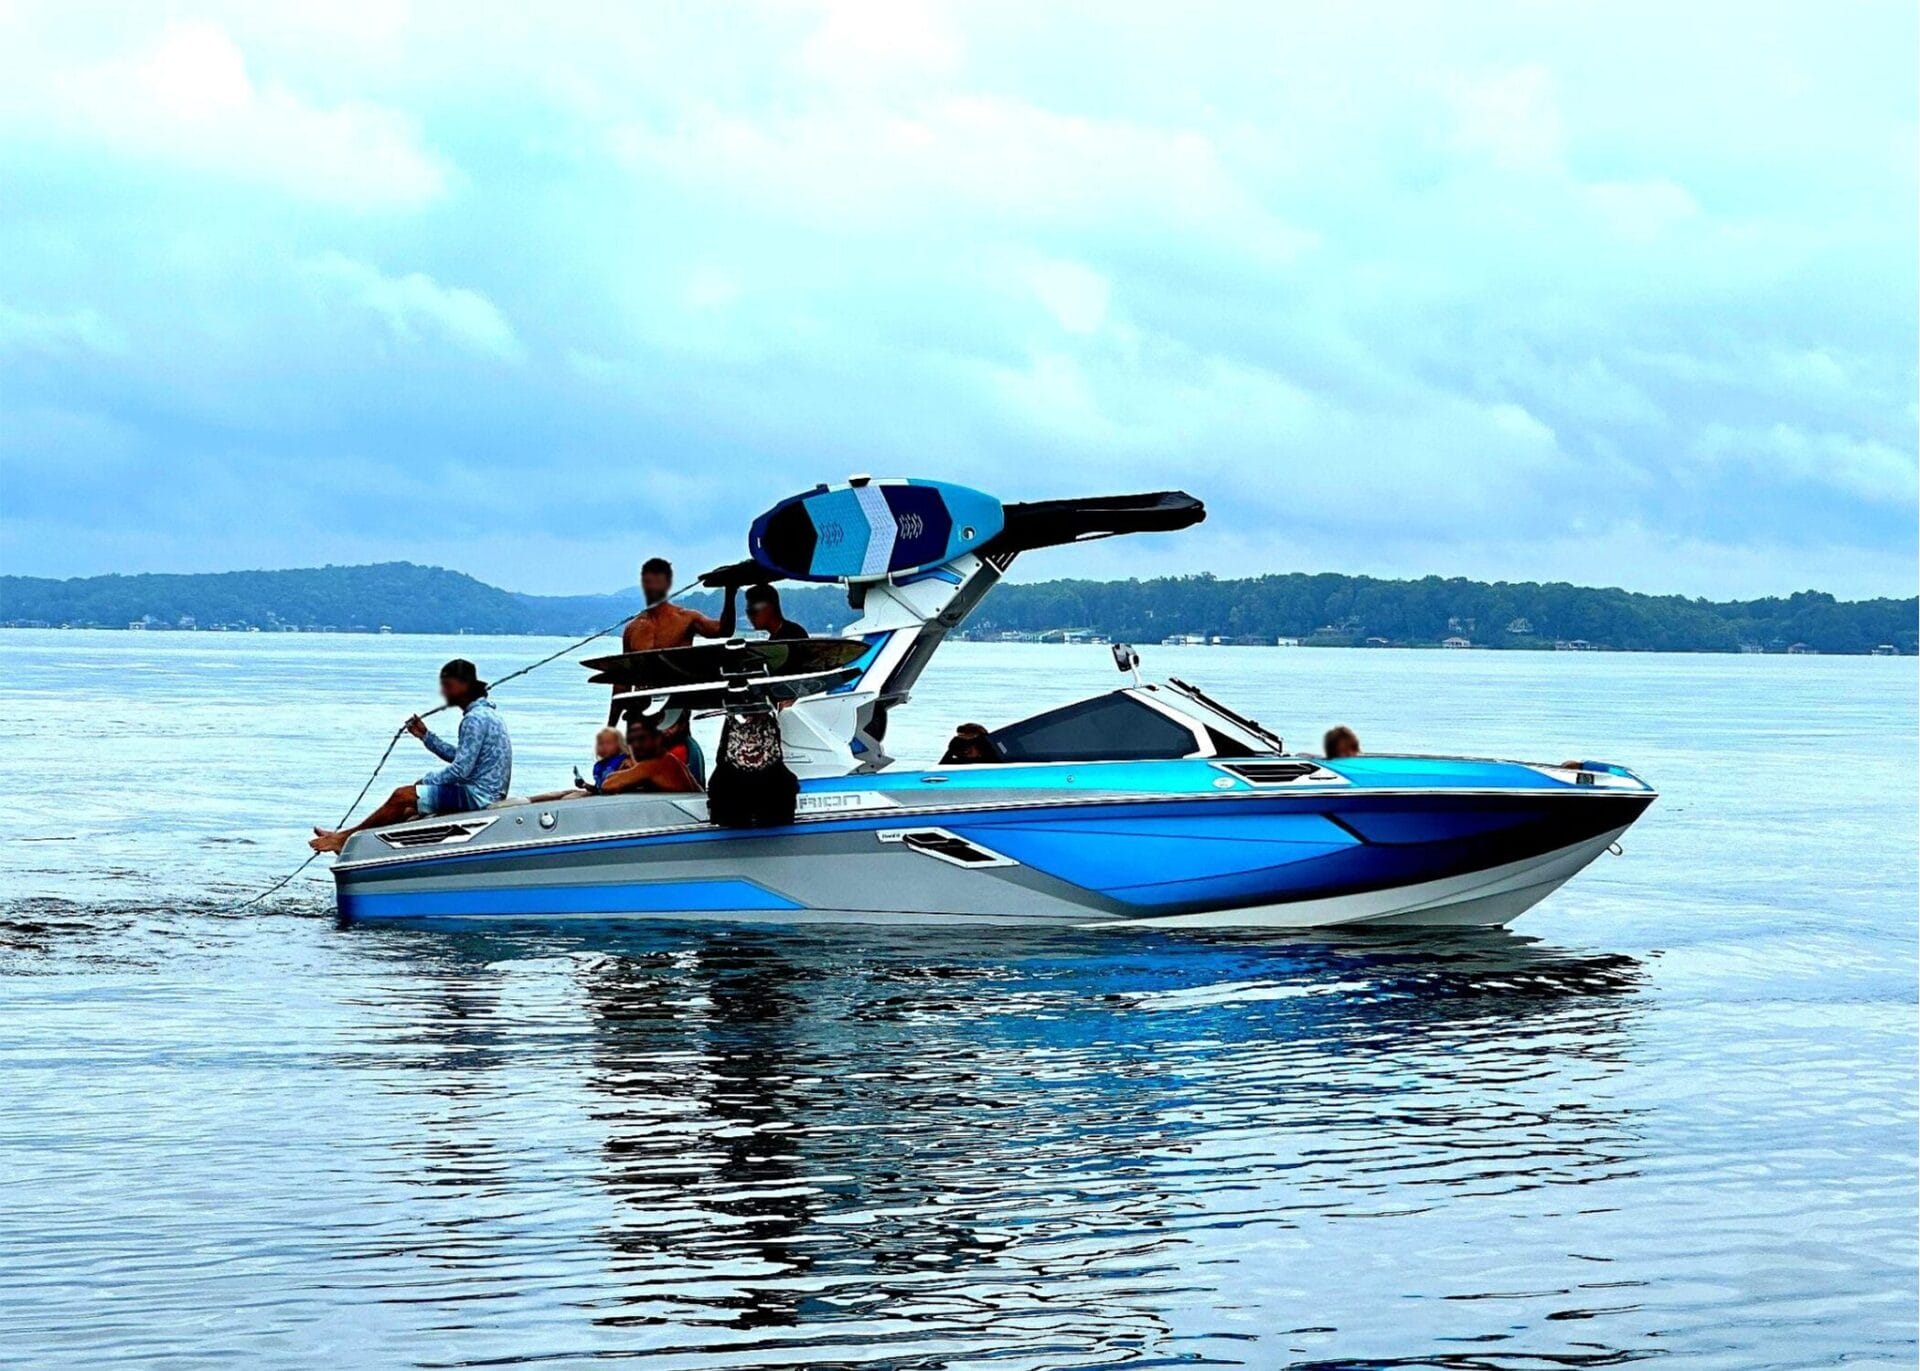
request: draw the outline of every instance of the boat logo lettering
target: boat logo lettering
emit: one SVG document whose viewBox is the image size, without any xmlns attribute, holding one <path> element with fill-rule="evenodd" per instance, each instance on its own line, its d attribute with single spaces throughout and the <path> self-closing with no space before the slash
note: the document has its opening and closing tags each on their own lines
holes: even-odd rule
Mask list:
<svg viewBox="0 0 1920 1371">
<path fill-rule="evenodd" d="M 803 794 L 797 800 L 796 811 L 800 813 L 856 812 L 860 811 L 898 808 L 898 802 L 885 795 L 873 793 L 843 792 Z"/>
</svg>

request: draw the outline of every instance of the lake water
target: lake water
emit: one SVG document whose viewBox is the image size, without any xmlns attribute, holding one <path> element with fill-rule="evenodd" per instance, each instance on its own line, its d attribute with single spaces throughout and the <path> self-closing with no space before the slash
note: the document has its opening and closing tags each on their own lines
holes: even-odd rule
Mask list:
<svg viewBox="0 0 1920 1371">
<path fill-rule="evenodd" d="M 1148 670 L 1192 679 L 1309 747 L 1328 723 L 1351 722 L 1370 748 L 1623 761 L 1664 792 L 1625 844 L 1504 934 L 1463 936 L 1221 938 L 842 930 L 807 935 L 646 926 L 444 932 L 336 927 L 322 868 L 257 909 L 234 906 L 298 862 L 307 825 L 335 820 L 401 716 L 431 701 L 436 664 L 457 651 L 496 676 L 559 645 L 538 640 L 0 632 L 0 1362 L 9 1367 L 586 1365 L 986 1368 L 1201 1365 L 1547 1369 L 1655 1360 L 1728 1369 L 1916 1363 L 1916 684 L 1913 660 L 1150 648 Z M 959 717 L 994 723 L 1116 682 L 1104 648 L 953 645 L 895 724 L 902 756 L 930 756 Z M 563 662 L 503 691 L 524 792 L 583 764 L 601 699 Z M 380 788 L 416 777 L 425 756 L 407 739 Z"/>
</svg>

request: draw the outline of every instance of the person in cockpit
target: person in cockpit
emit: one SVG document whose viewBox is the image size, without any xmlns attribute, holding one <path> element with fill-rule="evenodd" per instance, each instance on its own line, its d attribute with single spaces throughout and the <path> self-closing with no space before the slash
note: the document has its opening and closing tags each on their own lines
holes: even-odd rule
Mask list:
<svg viewBox="0 0 1920 1371">
<path fill-rule="evenodd" d="M 966 722 L 958 725 L 939 764 L 948 766 L 997 763 L 1000 759 L 986 727 L 974 722 Z"/>
</svg>

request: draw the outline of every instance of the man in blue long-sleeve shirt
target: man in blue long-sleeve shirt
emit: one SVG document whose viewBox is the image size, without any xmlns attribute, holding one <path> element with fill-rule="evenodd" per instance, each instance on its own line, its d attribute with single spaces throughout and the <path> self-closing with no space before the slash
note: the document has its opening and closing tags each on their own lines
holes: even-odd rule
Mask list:
<svg viewBox="0 0 1920 1371">
<path fill-rule="evenodd" d="M 425 774 L 416 784 L 395 788 L 390 797 L 360 824 L 333 831 L 316 828 L 310 845 L 316 852 L 339 852 L 353 833 L 427 815 L 458 813 L 486 808 L 506 795 L 511 781 L 512 749 L 506 728 L 472 662 L 457 658 L 441 669 L 440 688 L 447 705 L 463 711 L 456 742 L 452 744 L 430 731 L 418 716 L 409 719 L 405 728 L 448 765 Z"/>
</svg>

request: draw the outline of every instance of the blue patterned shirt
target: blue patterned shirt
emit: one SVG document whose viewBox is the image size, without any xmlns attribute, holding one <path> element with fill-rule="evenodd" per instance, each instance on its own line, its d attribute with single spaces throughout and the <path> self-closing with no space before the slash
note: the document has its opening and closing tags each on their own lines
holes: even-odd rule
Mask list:
<svg viewBox="0 0 1920 1371">
<path fill-rule="evenodd" d="M 466 787 L 478 805 L 489 805 L 506 796 L 511 782 L 512 748 L 506 727 L 490 698 L 483 697 L 464 707 L 456 747 L 429 730 L 423 740 L 425 747 L 449 764 L 420 778 L 422 784 L 459 784 Z"/>
</svg>

